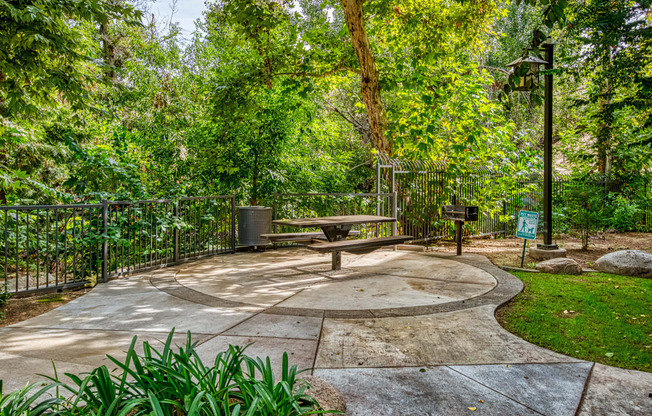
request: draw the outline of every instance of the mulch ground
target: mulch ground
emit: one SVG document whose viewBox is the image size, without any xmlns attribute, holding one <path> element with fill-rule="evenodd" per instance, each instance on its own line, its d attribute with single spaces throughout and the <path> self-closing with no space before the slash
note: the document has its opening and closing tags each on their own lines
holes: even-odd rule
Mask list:
<svg viewBox="0 0 652 416">
<path fill-rule="evenodd" d="M 0 327 L 4 327 L 10 325 L 26 320 L 50 311 L 75 299 L 86 293 L 86 289 L 79 289 L 79 290 L 48 294 L 22 298 L 11 298 L 6 305 L 0 307 L 0 312 L 4 313 L 5 317 L 0 320 Z"/>
</svg>

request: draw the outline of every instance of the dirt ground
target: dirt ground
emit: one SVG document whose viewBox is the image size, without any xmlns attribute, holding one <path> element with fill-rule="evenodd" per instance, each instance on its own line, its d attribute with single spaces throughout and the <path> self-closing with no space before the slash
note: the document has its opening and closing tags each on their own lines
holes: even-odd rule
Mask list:
<svg viewBox="0 0 652 416">
<path fill-rule="evenodd" d="M 602 256 L 610 252 L 629 249 L 646 251 L 652 255 L 652 233 L 602 233 L 591 238 L 588 251 L 581 251 L 581 239 L 569 236 L 563 236 L 552 240 L 567 251 L 567 256 L 579 262 L 583 267 L 591 269 L 595 261 Z M 523 239 L 513 238 L 501 239 L 478 238 L 464 240 L 463 252 L 475 253 L 487 256 L 495 265 L 502 266 L 520 267 Z M 456 252 L 456 245 L 452 242 L 440 242 L 430 248 L 434 251 Z M 533 268 L 537 261 L 529 257 L 527 248 L 524 261 L 524 268 Z M 536 243 L 528 241 L 527 247 L 532 247 Z M 543 242 L 539 238 L 537 242 Z"/>
<path fill-rule="evenodd" d="M 4 327 L 40 315 L 71 301 L 81 296 L 85 293 L 85 289 L 78 290 L 59 293 L 54 293 L 22 298 L 10 298 L 6 305 L 0 307 L 0 312 L 4 313 L 5 317 L 0 320 L 0 327 Z"/>
</svg>

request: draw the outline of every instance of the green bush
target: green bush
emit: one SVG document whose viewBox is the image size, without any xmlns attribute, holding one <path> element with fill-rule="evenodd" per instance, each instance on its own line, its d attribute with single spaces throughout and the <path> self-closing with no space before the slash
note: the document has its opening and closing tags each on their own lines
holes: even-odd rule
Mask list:
<svg viewBox="0 0 652 416">
<path fill-rule="evenodd" d="M 572 227 L 578 233 L 582 243 L 582 250 L 587 250 L 591 234 L 603 229 L 605 224 L 605 206 L 602 198 L 602 194 L 599 189 L 587 185 L 570 190 L 568 194 L 568 202 L 566 208 L 566 212 Z"/>
<path fill-rule="evenodd" d="M 641 216 L 643 212 L 642 208 L 634 201 L 630 200 L 621 194 L 616 196 L 612 203 L 613 207 L 613 212 L 611 220 L 611 227 L 620 231 L 635 231 L 639 229 Z"/>
<path fill-rule="evenodd" d="M 552 218 L 554 227 L 553 232 L 557 234 L 569 234 L 572 230 L 572 222 L 569 215 L 568 210 L 566 206 L 561 204 L 553 204 Z"/>
<path fill-rule="evenodd" d="M 197 354 L 189 332 L 184 347 L 171 348 L 173 330 L 169 335 L 161 351 L 156 350 L 147 341 L 143 343 L 143 356 L 136 355 L 135 348 L 137 337 L 133 339 L 124 362 L 108 356 L 118 369 L 113 375 L 106 366 L 97 367 L 83 378 L 73 374 L 65 374 L 73 382 L 69 384 L 62 382 L 57 374 L 53 378 L 47 377 L 51 382 L 35 392 L 37 385 L 30 385 L 19 391 L 3 396 L 0 381 L 0 416 L 37 416 L 41 414 L 123 416 L 151 415 L 162 416 L 202 416 L 269 415 L 288 416 L 330 413 L 322 410 L 313 397 L 305 394 L 308 384 L 297 377 L 298 372 L 296 366 L 288 366 L 288 356 L 284 353 L 280 377 L 277 381 L 271 369 L 270 360 L 254 359 L 244 355 L 245 348 L 230 345 L 228 350 L 217 354 L 212 365 L 205 365 Z M 54 389 L 56 393 L 53 398 L 43 396 Z M 70 393 L 65 396 L 60 393 L 62 389 Z"/>
<path fill-rule="evenodd" d="M 6 287 L 3 285 L 0 289 L 0 308 L 5 305 L 10 298 L 11 298 L 12 294 L 6 291 Z M 1 310 L 0 313 L 0 319 L 4 319 L 5 315 Z"/>
</svg>

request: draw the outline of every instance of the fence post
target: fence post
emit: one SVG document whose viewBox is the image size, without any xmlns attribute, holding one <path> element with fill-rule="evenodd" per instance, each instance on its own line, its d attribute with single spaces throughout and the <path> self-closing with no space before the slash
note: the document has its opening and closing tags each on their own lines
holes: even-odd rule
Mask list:
<svg viewBox="0 0 652 416">
<path fill-rule="evenodd" d="M 235 195 L 234 193 L 231 197 L 231 247 L 232 253 L 236 253 L 236 244 L 235 229 L 236 231 L 235 224 L 235 214 L 236 206 L 235 199 Z"/>
<path fill-rule="evenodd" d="M 504 221 L 504 231 L 503 229 L 504 238 L 507 238 L 508 234 L 508 229 L 507 231 L 508 225 L 508 221 L 506 221 L 507 211 L 507 199 L 506 197 L 503 201 L 503 216 L 502 220 Z"/>
<path fill-rule="evenodd" d="M 377 199 L 376 215 L 381 215 L 381 201 L 380 197 L 381 189 L 381 167 L 380 162 L 381 161 L 377 160 L 376 184 L 376 193 L 378 194 Z"/>
<path fill-rule="evenodd" d="M 103 237 L 102 248 L 102 282 L 107 282 L 108 278 L 108 214 L 108 202 L 106 199 L 102 199 L 102 215 L 103 229 L 102 233 Z"/>
<path fill-rule="evenodd" d="M 174 227 L 173 234 L 173 263 L 177 263 L 179 260 L 180 247 L 179 246 L 179 228 Z M 177 199 L 174 203 L 174 216 L 177 223 L 179 222 L 179 200 Z"/>
<path fill-rule="evenodd" d="M 392 223 L 392 236 L 396 236 L 397 234 L 398 219 L 397 206 L 397 196 L 398 196 L 396 191 L 394 191 L 392 197 L 392 205 L 393 215 L 395 219 L 397 220 Z"/>
</svg>

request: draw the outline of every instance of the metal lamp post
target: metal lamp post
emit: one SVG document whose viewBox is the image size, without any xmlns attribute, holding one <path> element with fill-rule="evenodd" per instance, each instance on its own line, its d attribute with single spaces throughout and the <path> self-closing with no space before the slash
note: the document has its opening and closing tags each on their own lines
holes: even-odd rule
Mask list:
<svg viewBox="0 0 652 416">
<path fill-rule="evenodd" d="M 544 202 L 543 206 L 544 232 L 544 240 L 543 244 L 538 244 L 536 248 L 546 250 L 557 250 L 558 246 L 552 243 L 552 159 L 553 155 L 552 151 L 553 99 L 553 74 L 548 71 L 545 75 L 544 116 L 544 167 L 543 190 Z M 552 70 L 554 61 L 553 58 L 553 45 L 549 37 L 548 40 L 543 46 L 545 54 L 545 60 L 535 57 L 530 56 L 516 60 L 507 66 L 514 67 L 514 74 L 520 77 L 520 82 L 515 89 L 521 91 L 528 91 L 537 88 L 537 84 L 539 72 L 539 65 L 545 65 L 545 70 Z"/>
</svg>

